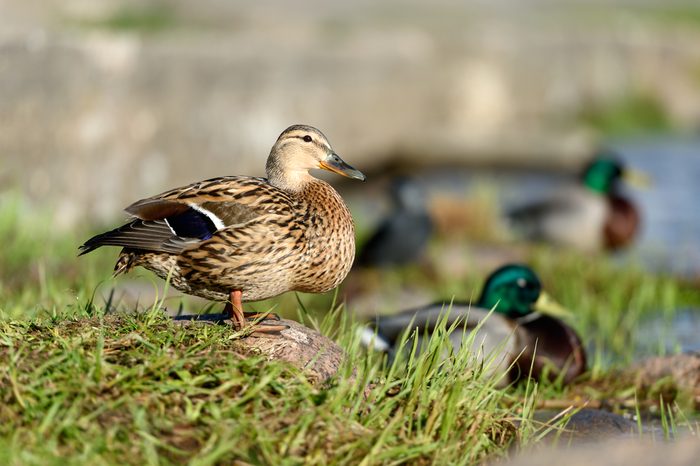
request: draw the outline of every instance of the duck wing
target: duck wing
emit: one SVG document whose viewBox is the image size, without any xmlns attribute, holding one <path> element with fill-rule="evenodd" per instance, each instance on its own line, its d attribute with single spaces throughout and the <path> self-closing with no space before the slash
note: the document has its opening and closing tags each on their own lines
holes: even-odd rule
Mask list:
<svg viewBox="0 0 700 466">
<path fill-rule="evenodd" d="M 188 248 L 210 239 L 218 231 L 224 229 L 242 227 L 266 214 L 286 212 L 290 209 L 291 202 L 284 192 L 272 186 L 263 178 L 241 177 L 223 177 L 203 181 L 169 191 L 153 197 L 137 201 L 124 210 L 132 216 L 132 220 L 118 228 L 91 238 L 80 247 L 80 255 L 87 253 L 99 247 L 108 245 L 125 247 L 147 251 L 177 254 Z"/>
<path fill-rule="evenodd" d="M 438 302 L 421 307 L 407 310 L 391 315 L 378 316 L 370 325 L 375 329 L 380 337 L 392 346 L 397 343 L 407 329 L 416 329 L 418 334 L 431 333 L 442 319 L 446 317 L 446 327 L 448 328 L 456 322 L 463 323 L 468 327 L 476 326 L 479 322 L 489 311 L 473 306 L 468 303 L 442 303 Z"/>
<path fill-rule="evenodd" d="M 577 210 L 578 206 L 568 197 L 565 196 L 539 200 L 532 203 L 514 208 L 508 211 L 506 215 L 511 224 L 523 235 L 528 238 L 534 240 L 544 240 L 548 238 L 547 226 L 551 219 L 559 217 L 564 217 Z"/>
</svg>

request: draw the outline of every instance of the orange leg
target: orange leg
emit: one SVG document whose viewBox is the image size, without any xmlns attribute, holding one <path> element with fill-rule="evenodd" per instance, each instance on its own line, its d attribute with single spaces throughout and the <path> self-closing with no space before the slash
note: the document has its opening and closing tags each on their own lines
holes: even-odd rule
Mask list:
<svg viewBox="0 0 700 466">
<path fill-rule="evenodd" d="M 241 301 L 242 293 L 240 290 L 235 290 L 230 293 L 230 301 L 226 305 L 224 311 L 229 317 L 233 323 L 233 325 L 236 330 L 240 330 L 246 326 L 247 322 L 244 315 Z"/>
<path fill-rule="evenodd" d="M 251 324 L 248 319 L 256 319 L 261 318 L 265 320 L 271 315 L 275 317 L 275 320 L 279 320 L 279 317 L 274 314 L 266 313 L 244 313 L 242 303 L 242 292 L 239 290 L 235 290 L 230 293 L 230 300 L 226 305 L 224 311 L 232 321 L 235 330 L 239 331 Z M 254 333 L 277 333 L 288 328 L 286 325 L 262 325 L 258 323 L 254 325 Z"/>
</svg>

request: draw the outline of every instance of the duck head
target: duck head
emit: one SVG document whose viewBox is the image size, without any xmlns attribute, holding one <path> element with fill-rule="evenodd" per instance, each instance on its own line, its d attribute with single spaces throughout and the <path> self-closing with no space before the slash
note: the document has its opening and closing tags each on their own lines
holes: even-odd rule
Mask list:
<svg viewBox="0 0 700 466">
<path fill-rule="evenodd" d="M 315 128 L 307 125 L 293 125 L 282 132 L 273 146 L 267 161 L 266 168 L 267 176 L 271 184 L 280 188 L 293 190 L 300 189 L 311 177 L 308 170 L 315 169 L 321 169 L 330 171 L 352 179 L 365 180 L 365 176 L 360 172 L 345 162 L 335 153 L 325 135 Z"/>
<path fill-rule="evenodd" d="M 610 195 L 616 191 L 618 183 L 621 179 L 633 187 L 644 188 L 650 184 L 648 177 L 644 174 L 625 166 L 617 157 L 610 153 L 603 153 L 588 163 L 583 172 L 582 179 L 584 186 L 590 190 L 605 195 Z"/>
<path fill-rule="evenodd" d="M 487 278 L 480 298 L 477 304 L 481 307 L 489 309 L 495 307 L 495 311 L 514 319 L 525 317 L 534 312 L 560 317 L 571 316 L 570 312 L 560 305 L 542 290 L 541 282 L 533 270 L 522 264 L 509 264 L 497 269 Z"/>
</svg>

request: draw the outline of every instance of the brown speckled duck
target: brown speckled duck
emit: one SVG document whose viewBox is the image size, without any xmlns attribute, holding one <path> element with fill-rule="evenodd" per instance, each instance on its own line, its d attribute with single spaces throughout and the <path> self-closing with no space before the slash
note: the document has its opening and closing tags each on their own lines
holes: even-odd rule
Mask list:
<svg viewBox="0 0 700 466">
<path fill-rule="evenodd" d="M 127 272 L 135 266 L 141 266 L 170 281 L 175 288 L 185 293 L 217 301 L 227 301 L 226 310 L 237 329 L 244 328 L 251 317 L 242 311 L 242 302 L 262 300 L 290 291 L 321 293 L 331 290 L 341 283 L 352 266 L 355 248 L 354 224 L 350 212 L 339 194 L 327 183 L 310 175 L 309 169 L 325 169 L 353 179 L 365 180 L 363 174 L 346 163 L 334 152 L 325 136 L 315 127 L 294 124 L 281 134 L 272 148 L 266 164 L 267 177 L 229 176 L 198 182 L 138 201 L 125 209 L 134 219 L 118 228 L 91 238 L 80 247 L 80 256 L 104 245 L 123 246 L 115 267 L 115 275 Z M 255 332 L 275 332 L 285 327 L 269 325 L 255 327 Z"/>
</svg>

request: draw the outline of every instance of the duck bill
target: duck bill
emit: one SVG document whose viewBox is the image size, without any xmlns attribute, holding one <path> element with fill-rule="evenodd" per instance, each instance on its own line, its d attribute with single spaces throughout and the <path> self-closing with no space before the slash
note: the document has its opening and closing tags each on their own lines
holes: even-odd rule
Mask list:
<svg viewBox="0 0 700 466">
<path fill-rule="evenodd" d="M 561 305 L 545 292 L 541 292 L 540 296 L 533 306 L 534 310 L 542 314 L 561 318 L 568 317 L 572 317 L 573 313 L 569 310 Z"/>
<path fill-rule="evenodd" d="M 637 170 L 626 168 L 623 173 L 622 178 L 627 184 L 635 188 L 640 189 L 648 189 L 652 186 L 652 182 L 650 176 L 643 172 Z"/>
<path fill-rule="evenodd" d="M 327 170 L 352 179 L 356 179 L 364 182 L 366 179 L 365 175 L 361 172 L 345 162 L 335 153 L 331 153 L 327 158 L 319 163 L 319 168 Z"/>
</svg>

